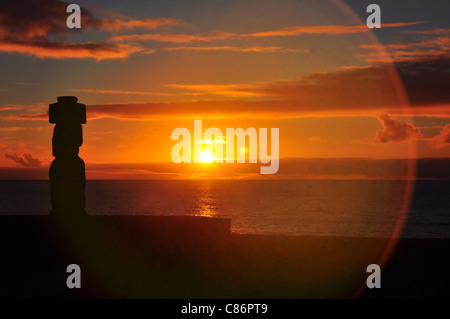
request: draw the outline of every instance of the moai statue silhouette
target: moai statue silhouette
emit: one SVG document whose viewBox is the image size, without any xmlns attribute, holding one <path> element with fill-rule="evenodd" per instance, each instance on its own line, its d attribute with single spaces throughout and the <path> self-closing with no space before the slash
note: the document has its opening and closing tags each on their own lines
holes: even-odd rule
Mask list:
<svg viewBox="0 0 450 319">
<path fill-rule="evenodd" d="M 86 123 L 86 105 L 77 103 L 78 99 L 72 96 L 63 96 L 57 98 L 58 102 L 49 105 L 49 122 L 55 124 L 52 141 L 52 154 L 55 158 L 50 167 L 49 175 L 50 179 L 51 197 L 52 208 L 54 213 L 60 213 L 70 215 L 79 215 L 84 214 L 85 206 L 85 162 L 78 156 L 79 148 L 83 144 L 82 125 Z"/>
</svg>

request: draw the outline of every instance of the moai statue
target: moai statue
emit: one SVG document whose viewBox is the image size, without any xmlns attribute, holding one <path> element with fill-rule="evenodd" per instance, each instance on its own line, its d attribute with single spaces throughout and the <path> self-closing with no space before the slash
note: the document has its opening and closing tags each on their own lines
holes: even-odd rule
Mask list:
<svg viewBox="0 0 450 319">
<path fill-rule="evenodd" d="M 82 129 L 82 124 L 86 124 L 86 105 L 77 103 L 78 98 L 70 96 L 57 97 L 58 102 L 49 105 L 49 122 L 55 124 L 52 141 L 52 154 L 55 158 L 50 167 L 49 175 L 50 179 L 51 197 L 52 208 L 54 213 L 58 213 L 74 215 L 79 215 L 84 214 L 85 206 L 85 162 L 78 156 L 79 148 L 83 144 Z"/>
</svg>

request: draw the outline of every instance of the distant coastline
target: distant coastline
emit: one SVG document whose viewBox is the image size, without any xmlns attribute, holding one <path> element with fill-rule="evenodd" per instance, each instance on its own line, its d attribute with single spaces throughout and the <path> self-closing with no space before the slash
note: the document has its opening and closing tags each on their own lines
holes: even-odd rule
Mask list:
<svg viewBox="0 0 450 319">
<path fill-rule="evenodd" d="M 380 179 L 409 180 L 450 180 L 450 158 L 387 159 L 367 159 L 309 158 L 299 158 L 297 159 L 280 159 L 280 168 L 278 173 L 269 177 L 259 174 L 259 165 L 246 163 L 239 165 L 214 164 L 214 171 L 208 171 L 204 164 L 176 164 L 168 162 L 164 163 L 86 163 L 86 173 L 87 179 L 94 180 L 173 179 L 270 179 L 349 179 L 372 180 Z M 38 168 L 22 167 L 0 167 L 0 180 L 48 180 L 48 166 Z M 415 174 L 406 171 L 408 161 L 415 165 Z"/>
</svg>

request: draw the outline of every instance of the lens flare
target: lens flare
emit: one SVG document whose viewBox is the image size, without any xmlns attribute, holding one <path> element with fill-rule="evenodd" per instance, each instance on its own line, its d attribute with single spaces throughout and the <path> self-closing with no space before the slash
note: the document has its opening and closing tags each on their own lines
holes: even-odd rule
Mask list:
<svg viewBox="0 0 450 319">
<path fill-rule="evenodd" d="M 204 163 L 210 163 L 214 161 L 214 156 L 211 152 L 207 151 L 203 151 L 200 156 L 200 160 Z"/>
</svg>

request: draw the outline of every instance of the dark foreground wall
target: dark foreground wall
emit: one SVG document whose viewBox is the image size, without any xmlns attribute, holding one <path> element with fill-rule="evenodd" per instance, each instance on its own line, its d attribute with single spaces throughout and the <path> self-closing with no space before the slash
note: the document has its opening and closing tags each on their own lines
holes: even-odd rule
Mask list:
<svg viewBox="0 0 450 319">
<path fill-rule="evenodd" d="M 256 235 L 238 235 L 230 233 L 231 220 L 225 219 L 190 217 L 89 216 L 69 219 L 53 216 L 0 217 L 0 250 L 1 254 L 0 273 L 1 278 L 0 297 L 75 298 L 293 298 L 345 298 L 358 296 L 365 298 L 388 297 L 392 298 L 413 297 L 450 297 L 450 265 L 449 240 L 404 239 L 399 242 L 388 263 L 382 266 L 382 289 L 361 290 L 368 275 L 365 268 L 368 264 L 377 262 L 388 242 L 386 239 L 282 236 Z M 81 269 L 81 289 L 69 289 L 66 285 L 68 264 L 78 264 Z M 360 290 L 362 294 L 355 295 Z"/>
</svg>

